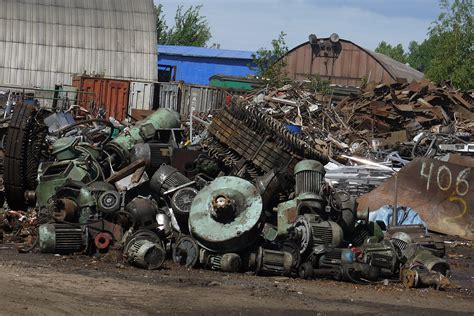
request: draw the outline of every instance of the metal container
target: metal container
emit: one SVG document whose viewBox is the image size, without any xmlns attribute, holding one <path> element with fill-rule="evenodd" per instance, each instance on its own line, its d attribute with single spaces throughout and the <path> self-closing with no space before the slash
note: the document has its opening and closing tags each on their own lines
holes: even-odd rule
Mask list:
<svg viewBox="0 0 474 316">
<path fill-rule="evenodd" d="M 182 82 L 161 82 L 157 83 L 156 82 L 158 94 L 158 103 L 160 108 L 168 108 L 173 110 L 179 112 L 180 103 L 181 97 L 181 91 L 183 84 Z"/>
<path fill-rule="evenodd" d="M 127 113 L 129 100 L 130 82 L 123 80 L 118 80 L 106 78 L 99 78 L 84 76 L 73 77 L 73 86 L 83 92 L 93 92 L 95 95 L 87 94 L 79 94 L 78 105 L 82 106 L 90 111 L 92 115 L 96 115 L 103 111 L 105 112 L 105 118 L 112 117 L 120 121 L 125 120 Z"/>
<path fill-rule="evenodd" d="M 218 88 L 210 87 L 206 86 L 192 85 L 185 85 L 184 87 L 182 99 L 179 113 L 180 112 L 181 116 L 188 117 L 191 110 L 196 113 L 206 113 L 218 109 L 222 108 L 225 104 L 225 90 Z"/>
<path fill-rule="evenodd" d="M 158 84 L 159 98 L 158 103 L 160 108 L 169 108 L 179 112 L 183 118 L 188 118 L 191 110 L 196 113 L 206 113 L 221 108 L 225 105 L 225 99 L 226 93 L 225 89 L 220 88 L 196 85 L 187 85 L 182 82 L 160 82 Z"/>
<path fill-rule="evenodd" d="M 130 89 L 128 109 L 129 114 L 131 114 L 132 109 L 145 110 L 153 110 L 154 90 L 154 82 L 130 82 Z"/>
</svg>

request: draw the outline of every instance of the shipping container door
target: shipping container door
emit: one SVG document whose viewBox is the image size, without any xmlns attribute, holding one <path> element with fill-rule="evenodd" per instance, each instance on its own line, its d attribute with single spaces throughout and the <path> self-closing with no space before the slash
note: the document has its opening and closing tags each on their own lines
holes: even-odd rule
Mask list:
<svg viewBox="0 0 474 316">
<path fill-rule="evenodd" d="M 181 98 L 180 94 L 181 90 L 181 84 L 178 82 L 169 82 L 163 83 L 161 82 L 157 84 L 159 88 L 159 108 L 168 108 L 174 110 L 178 112 L 180 111 L 180 102 Z"/>
<path fill-rule="evenodd" d="M 124 120 L 126 117 L 128 104 L 129 94 L 129 87 L 130 83 L 126 81 L 108 80 L 105 98 L 105 103 L 106 117 L 113 117 L 120 121 Z"/>
<path fill-rule="evenodd" d="M 153 83 L 141 82 L 132 82 L 130 85 L 129 108 L 130 114 L 132 109 L 145 110 L 151 110 L 153 105 L 153 101 L 154 85 Z"/>
<path fill-rule="evenodd" d="M 84 108 L 89 110 L 92 116 L 97 115 L 99 107 L 104 107 L 103 97 L 105 82 L 103 79 L 79 77 L 74 79 L 73 84 L 78 90 L 86 93 L 80 93 L 78 96 L 78 105 Z"/>
</svg>

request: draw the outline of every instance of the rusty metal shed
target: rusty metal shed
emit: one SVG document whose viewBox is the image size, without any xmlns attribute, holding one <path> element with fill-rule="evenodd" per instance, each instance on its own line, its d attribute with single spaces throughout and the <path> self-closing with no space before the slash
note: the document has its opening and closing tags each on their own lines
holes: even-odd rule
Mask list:
<svg viewBox="0 0 474 316">
<path fill-rule="evenodd" d="M 310 75 L 318 75 L 326 79 L 330 79 L 332 84 L 336 84 L 350 86 L 359 86 L 363 80 L 372 81 L 378 83 L 391 83 L 399 81 L 408 81 L 419 80 L 423 78 L 423 73 L 380 53 L 376 53 L 361 47 L 351 41 L 340 39 L 322 38 L 301 44 L 288 52 L 286 61 L 287 63 L 286 70 L 290 78 L 298 80 L 304 80 Z"/>
<path fill-rule="evenodd" d="M 50 88 L 57 84 L 71 84 L 73 75 L 87 72 L 87 74 L 100 74 L 110 78 L 149 81 L 157 80 L 156 60 L 157 61 L 155 14 L 152 0 L 0 0 L 0 84 L 17 85 L 30 87 L 37 86 Z"/>
</svg>

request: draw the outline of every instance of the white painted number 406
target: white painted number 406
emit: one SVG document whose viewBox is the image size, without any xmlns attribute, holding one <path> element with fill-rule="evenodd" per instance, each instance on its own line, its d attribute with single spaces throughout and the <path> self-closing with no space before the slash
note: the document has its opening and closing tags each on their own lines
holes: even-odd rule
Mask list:
<svg viewBox="0 0 474 316">
<path fill-rule="evenodd" d="M 429 163 L 423 162 L 420 172 L 420 176 L 427 180 L 426 186 L 426 190 L 428 191 L 433 182 L 439 189 L 443 191 L 447 191 L 451 189 L 453 184 L 453 176 L 451 170 L 447 166 L 441 165 L 435 170 L 436 168 L 433 163 Z M 455 191 L 458 196 L 463 196 L 467 194 L 469 190 L 469 184 L 466 179 L 470 172 L 471 168 L 466 168 L 458 173 L 454 183 L 455 187 Z"/>
</svg>

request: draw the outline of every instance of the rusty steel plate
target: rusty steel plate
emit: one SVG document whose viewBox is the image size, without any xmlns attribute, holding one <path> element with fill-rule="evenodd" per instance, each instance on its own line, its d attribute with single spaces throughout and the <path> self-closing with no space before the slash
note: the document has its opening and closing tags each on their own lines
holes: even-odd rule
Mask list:
<svg viewBox="0 0 474 316">
<path fill-rule="evenodd" d="M 397 205 L 412 207 L 428 225 L 428 229 L 432 231 L 450 235 L 459 236 L 466 239 L 474 240 L 474 173 L 472 166 L 474 159 L 463 157 L 463 159 L 453 160 L 463 164 L 459 164 L 426 158 L 417 158 L 400 170 L 398 175 L 394 176 L 372 191 L 361 196 L 358 200 L 360 210 L 368 207 L 372 211 L 384 205 L 395 205 L 395 181 L 398 177 Z"/>
</svg>

